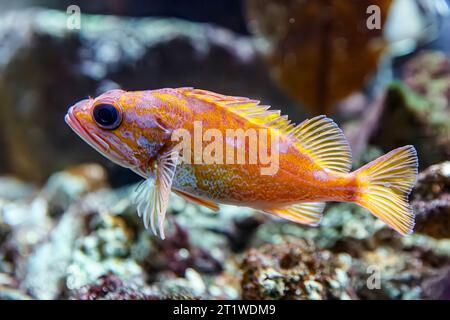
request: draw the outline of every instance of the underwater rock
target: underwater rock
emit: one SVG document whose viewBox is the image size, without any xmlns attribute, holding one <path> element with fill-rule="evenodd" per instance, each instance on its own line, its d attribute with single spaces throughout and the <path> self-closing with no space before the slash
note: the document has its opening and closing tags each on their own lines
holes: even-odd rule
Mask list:
<svg viewBox="0 0 450 320">
<path fill-rule="evenodd" d="M 83 215 L 72 207 L 64 214 L 55 227 L 49 234 L 48 240 L 37 245 L 27 259 L 26 276 L 23 281 L 23 285 L 32 296 L 38 299 L 59 299 L 64 287 L 64 282 L 69 264 L 72 258 L 73 250 L 76 239 L 82 234 L 84 224 Z"/>
<path fill-rule="evenodd" d="M 450 258 L 448 254 L 442 255 L 434 253 L 432 249 L 425 246 L 407 246 L 391 247 L 387 245 L 379 245 L 375 249 L 362 252 L 361 258 L 353 262 L 354 271 L 353 285 L 360 299 L 391 299 L 395 300 L 400 299 L 423 299 L 429 297 L 430 292 L 424 288 L 431 287 L 430 281 L 435 280 L 437 276 L 442 275 L 442 271 L 448 269 L 450 265 Z M 435 294 L 440 294 L 436 290 Z"/>
<path fill-rule="evenodd" d="M 424 282 L 422 286 L 424 293 L 425 299 L 440 300 L 450 300 L 450 266 L 442 269 L 440 273 L 435 276 L 428 279 Z"/>
<path fill-rule="evenodd" d="M 2 100 L 0 107 L 0 148 L 5 152 L 1 152 L 0 172 L 9 172 L 24 178 L 42 182 L 54 171 L 72 164 L 84 162 L 100 162 L 109 170 L 112 185 L 122 185 L 137 180 L 136 176 L 127 169 L 119 169 L 78 138 L 64 122 L 64 116 L 69 106 L 89 95 L 94 96 L 106 90 L 121 87 L 128 90 L 155 89 L 165 87 L 192 86 L 229 94 L 253 97 L 280 108 L 292 118 L 301 119 L 302 112 L 293 101 L 285 97 L 271 80 L 263 62 L 259 59 L 250 37 L 239 35 L 214 25 L 195 23 L 176 19 L 123 17 L 82 15 L 82 28 L 78 30 L 67 30 L 67 12 L 39 9 L 26 9 L 0 13 L 0 40 L 0 93 Z"/>
<path fill-rule="evenodd" d="M 242 299 L 249 299 L 351 299 L 354 295 L 350 286 L 349 271 L 352 259 L 346 254 L 335 255 L 327 250 L 319 250 L 310 242 L 300 240 L 274 245 L 265 245 L 258 249 L 250 249 L 245 255 L 241 264 L 242 274 Z"/>
<path fill-rule="evenodd" d="M 18 288 L 19 286 L 18 282 L 12 277 L 7 274 L 1 273 L 0 271 L 0 300 L 28 300 L 33 298 L 31 297 Z"/>
<path fill-rule="evenodd" d="M 0 199 L 9 200 L 15 200 L 24 199 L 30 197 L 35 190 L 35 186 L 20 180 L 14 177 L 8 176 L 2 176 L 0 179 Z"/>
<path fill-rule="evenodd" d="M 259 227 L 267 218 L 260 213 L 256 213 L 253 209 L 226 205 L 221 205 L 219 212 L 214 212 L 210 209 L 193 204 L 177 196 L 173 195 L 170 201 L 170 209 L 175 216 L 176 221 L 188 233 L 190 243 L 195 246 L 207 252 L 218 261 L 224 261 L 232 253 L 241 251 L 251 244 Z"/>
<path fill-rule="evenodd" d="M 161 275 L 160 279 L 152 284 L 151 288 L 157 292 L 159 296 L 165 299 L 189 300 L 196 299 L 208 299 L 212 298 L 208 294 L 206 284 L 202 275 L 193 269 L 187 268 L 183 277 L 173 277 L 172 275 L 164 274 Z"/>
<path fill-rule="evenodd" d="M 348 203 L 340 203 L 338 204 L 328 204 L 324 212 L 324 216 L 320 225 L 314 228 L 290 222 L 286 220 L 273 218 L 259 227 L 251 244 L 252 246 L 257 247 L 265 243 L 281 244 L 284 240 L 284 236 L 306 239 L 313 242 L 318 249 L 327 249 L 334 252 L 346 252 L 353 253 L 359 250 L 360 243 L 372 238 L 378 231 L 386 227 L 381 221 L 375 218 L 366 210 L 354 204 Z M 366 245 L 374 246 L 370 243 Z"/>
<path fill-rule="evenodd" d="M 421 172 L 418 176 L 417 182 L 412 197 L 412 202 L 416 215 L 416 224 L 415 231 L 431 236 L 438 239 L 445 238 L 450 239 L 450 160 L 439 164 L 434 165 Z"/>
<path fill-rule="evenodd" d="M 11 227 L 5 223 L 4 224 L 0 218 L 0 248 L 4 242 L 11 232 Z"/>
<path fill-rule="evenodd" d="M 57 215 L 65 211 L 70 205 L 72 203 L 82 195 L 100 188 L 107 186 L 107 174 L 104 168 L 98 164 L 81 164 L 56 173 L 55 173 L 50 176 L 42 190 L 43 195 L 45 196 L 49 204 L 49 210 L 51 215 Z"/>
<path fill-rule="evenodd" d="M 48 213 L 48 204 L 43 197 L 38 196 L 31 199 L 21 199 L 17 201 L 8 201 L 4 203 L 0 202 L 0 221 L 4 224 L 9 231 L 0 248 L 0 268 L 14 275 L 15 278 L 22 280 L 26 276 L 27 262 L 28 258 L 38 244 L 46 239 L 54 224 Z"/>
<path fill-rule="evenodd" d="M 173 16 L 193 21 L 206 22 L 224 26 L 229 29 L 242 33 L 246 33 L 246 28 L 241 6 L 241 0 L 222 0 L 206 1 L 202 0 L 178 1 L 156 0 L 148 1 L 142 0 L 134 1 L 132 5 L 126 0 L 105 1 L 77 0 L 76 3 L 81 8 L 83 13 L 99 14 L 110 14 L 120 16 L 134 16 L 138 17 L 153 16 Z M 28 2 L 29 6 L 36 5 L 44 6 L 60 10 L 65 10 L 70 5 L 74 3 L 69 0 L 49 1 L 29 0 L 22 0 L 21 3 Z"/>
<path fill-rule="evenodd" d="M 134 236 L 133 232 L 127 225 L 125 221 L 122 217 L 105 213 L 93 215 L 88 224 L 88 229 L 87 234 L 83 237 L 78 237 L 74 245 L 72 257 L 66 271 L 66 286 L 70 291 L 91 283 L 101 276 L 110 272 L 112 272 L 125 281 L 132 280 L 138 283 L 144 283 L 145 276 L 141 267 L 131 254 Z"/>
<path fill-rule="evenodd" d="M 450 61 L 442 52 L 429 52 L 425 51 L 408 61 L 404 68 L 403 82 L 396 82 L 387 89 L 382 111 L 376 121 L 379 126 L 372 131 L 369 143 L 381 147 L 385 152 L 402 145 L 413 144 L 418 152 L 419 164 L 422 169 L 431 165 L 445 161 L 450 158 L 450 112 Z"/>
<path fill-rule="evenodd" d="M 376 146 L 384 153 L 403 145 L 411 144 L 415 146 L 418 154 L 420 168 L 424 169 L 431 165 L 447 160 L 450 156 L 450 98 L 450 61 L 443 52 L 435 51 L 424 51 L 414 56 L 403 65 L 401 79 L 392 83 L 370 103 L 365 105 L 364 112 L 343 116 L 347 117 L 343 129 L 352 148 L 354 158 L 359 162 L 360 158 Z M 345 110 L 350 101 L 346 101 L 340 106 L 341 110 Z M 361 102 L 356 101 L 357 107 L 361 106 Z"/>
<path fill-rule="evenodd" d="M 92 283 L 83 286 L 71 292 L 69 299 L 84 300 L 159 300 L 160 298 L 152 293 L 148 287 L 129 282 L 125 282 L 118 276 L 112 273 L 108 273 L 101 276 Z"/>
<path fill-rule="evenodd" d="M 149 275 L 156 274 L 159 272 L 172 272 L 178 276 L 184 276 L 187 269 L 191 268 L 205 274 L 221 273 L 222 269 L 221 263 L 213 257 L 205 250 L 191 244 L 189 240 L 189 233 L 177 223 L 174 220 L 172 229 L 165 240 L 156 239 L 152 249 L 149 253 L 148 257 L 145 262 L 145 268 Z"/>
</svg>

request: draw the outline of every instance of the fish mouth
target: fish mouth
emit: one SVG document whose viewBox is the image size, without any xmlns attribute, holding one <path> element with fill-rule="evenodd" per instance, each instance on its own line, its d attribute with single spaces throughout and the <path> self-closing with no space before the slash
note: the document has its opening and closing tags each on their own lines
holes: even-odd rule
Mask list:
<svg viewBox="0 0 450 320">
<path fill-rule="evenodd" d="M 107 158 L 111 161 L 119 165 L 123 166 L 126 162 L 125 158 L 120 154 L 114 150 L 112 150 L 108 142 L 92 131 L 87 130 L 80 122 L 74 114 L 74 106 L 71 106 L 65 116 L 65 121 L 72 130 L 89 145 L 101 154 Z"/>
</svg>

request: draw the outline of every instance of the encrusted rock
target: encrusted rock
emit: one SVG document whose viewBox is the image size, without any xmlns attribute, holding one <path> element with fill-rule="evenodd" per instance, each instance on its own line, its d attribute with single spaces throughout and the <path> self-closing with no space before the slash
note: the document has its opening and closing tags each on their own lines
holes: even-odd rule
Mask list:
<svg viewBox="0 0 450 320">
<path fill-rule="evenodd" d="M 404 244 L 404 248 L 391 247 L 382 245 L 378 245 L 375 249 L 363 251 L 360 259 L 354 261 L 354 271 L 353 285 L 358 295 L 362 299 L 391 299 L 395 300 L 400 299 L 420 299 L 432 297 L 429 289 L 433 286 L 432 282 L 438 276 L 442 276 L 443 270 L 448 269 L 450 265 L 450 260 L 447 247 L 447 255 L 438 255 L 429 248 L 417 245 L 409 246 Z M 436 290 L 433 294 L 437 297 L 441 293 Z"/>
<path fill-rule="evenodd" d="M 415 210 L 417 223 L 415 231 L 426 234 L 436 238 L 450 238 L 450 161 L 434 165 L 419 174 L 416 187 L 414 189 L 412 204 Z"/>
<path fill-rule="evenodd" d="M 242 274 L 242 298 L 247 299 L 348 299 L 353 296 L 348 275 L 351 259 L 348 255 L 335 255 L 328 251 L 315 248 L 310 242 L 300 240 L 274 245 L 266 245 L 258 249 L 250 249 L 246 254 L 241 264 Z"/>
<path fill-rule="evenodd" d="M 101 276 L 92 283 L 91 283 L 73 291 L 70 296 L 70 299 L 85 300 L 157 300 L 161 298 L 151 293 L 150 288 L 131 282 L 125 282 L 118 276 L 112 273 L 108 273 Z"/>
<path fill-rule="evenodd" d="M 192 244 L 189 239 L 189 231 L 181 227 L 178 223 L 174 222 L 173 225 L 174 229 L 170 232 L 165 240 L 155 240 L 155 244 L 148 256 L 145 262 L 147 272 L 151 275 L 161 272 L 165 272 L 169 271 L 179 276 L 184 276 L 187 269 L 192 268 L 204 273 L 209 274 L 220 273 L 223 267 L 220 262 L 213 257 L 209 252 Z"/>
<path fill-rule="evenodd" d="M 105 213 L 93 216 L 88 226 L 89 230 L 86 236 L 78 238 L 75 243 L 73 255 L 70 263 L 67 268 L 66 275 L 66 285 L 69 290 L 75 289 L 87 284 L 91 283 L 100 276 L 110 272 L 114 273 L 124 280 L 132 280 L 140 283 L 144 282 L 143 270 L 137 261 L 131 255 L 131 250 L 133 243 L 134 235 L 122 217 Z"/>
</svg>

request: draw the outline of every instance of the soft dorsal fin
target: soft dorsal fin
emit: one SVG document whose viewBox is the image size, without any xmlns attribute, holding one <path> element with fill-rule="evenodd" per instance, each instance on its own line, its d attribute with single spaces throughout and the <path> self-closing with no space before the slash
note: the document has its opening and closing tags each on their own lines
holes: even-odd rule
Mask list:
<svg viewBox="0 0 450 320">
<path fill-rule="evenodd" d="M 188 88 L 182 88 L 181 91 L 188 96 L 193 96 L 201 100 L 212 103 L 226 108 L 238 115 L 247 119 L 253 123 L 277 130 L 282 134 L 293 138 L 298 147 L 305 153 L 312 157 L 314 161 L 322 167 L 331 171 L 347 173 L 351 170 L 351 152 L 350 147 L 341 130 L 332 120 L 323 115 L 306 120 L 297 126 L 291 123 L 287 116 L 281 116 L 280 110 L 269 110 L 270 106 L 264 105 L 260 105 L 258 100 L 254 100 L 244 97 L 228 96 L 204 90 Z"/>
<path fill-rule="evenodd" d="M 350 171 L 352 162 L 350 145 L 348 143 L 341 129 L 330 119 L 323 115 L 303 121 L 289 134 L 296 138 L 304 152 L 308 153 L 318 164 L 327 169 L 333 171 L 347 173 Z"/>
</svg>

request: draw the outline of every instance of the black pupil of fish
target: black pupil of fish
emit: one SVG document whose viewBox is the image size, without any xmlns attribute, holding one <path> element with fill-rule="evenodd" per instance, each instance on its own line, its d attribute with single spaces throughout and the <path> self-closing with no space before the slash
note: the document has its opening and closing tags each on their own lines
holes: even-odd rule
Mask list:
<svg viewBox="0 0 450 320">
<path fill-rule="evenodd" d="M 120 121 L 120 117 L 119 112 L 115 106 L 108 104 L 101 104 L 94 107 L 93 114 L 95 120 L 100 126 L 111 129 L 117 127 Z"/>
</svg>

